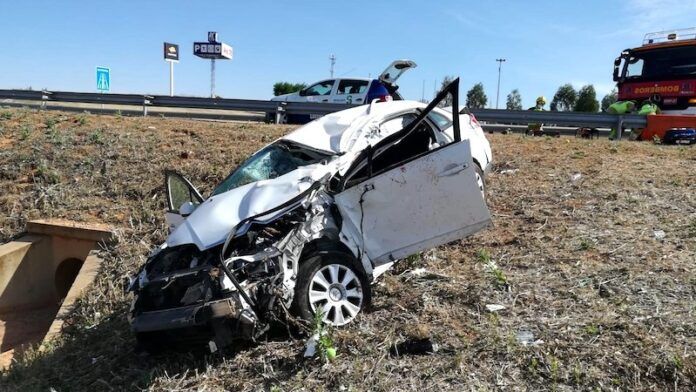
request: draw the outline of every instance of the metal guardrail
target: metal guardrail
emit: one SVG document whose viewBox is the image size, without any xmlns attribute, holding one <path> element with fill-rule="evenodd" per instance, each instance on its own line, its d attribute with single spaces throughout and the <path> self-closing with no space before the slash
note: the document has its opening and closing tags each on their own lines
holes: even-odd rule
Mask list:
<svg viewBox="0 0 696 392">
<path fill-rule="evenodd" d="M 470 111 L 479 121 L 494 121 L 498 123 L 522 124 L 533 123 L 553 124 L 561 126 L 596 127 L 605 127 L 609 128 L 621 125 L 628 128 L 643 128 L 647 126 L 647 121 L 646 116 L 636 115 L 616 115 L 604 113 L 558 112 L 554 111 L 519 111 L 488 109 L 475 109 Z"/>
<path fill-rule="evenodd" d="M 563 112 L 549 111 L 519 111 L 488 109 L 475 109 L 469 111 L 480 121 L 492 121 L 498 124 L 526 124 L 533 123 L 552 124 L 558 126 L 569 126 L 599 128 L 613 128 L 617 129 L 617 138 L 620 140 L 623 128 L 643 128 L 647 127 L 647 120 L 646 116 L 638 115 L 618 115 L 602 113 Z"/>
<path fill-rule="evenodd" d="M 147 107 L 156 107 L 204 109 L 215 109 L 271 113 L 275 115 L 276 122 L 282 122 L 285 115 L 292 114 L 323 115 L 353 107 L 353 105 L 328 103 L 294 102 L 213 98 L 185 97 L 179 96 L 175 97 L 156 95 L 86 93 L 74 92 L 50 91 L 9 90 L 0 90 L 0 99 L 31 101 L 41 101 L 44 108 L 46 102 L 85 103 L 97 104 L 120 105 L 143 106 L 143 115 L 147 115 Z"/>
<path fill-rule="evenodd" d="M 129 105 L 142 106 L 143 115 L 147 115 L 147 107 L 189 108 L 194 109 L 221 109 L 225 110 L 259 112 L 274 114 L 276 123 L 282 122 L 287 114 L 323 115 L 352 107 L 355 105 L 344 104 L 301 102 L 287 102 L 256 100 L 188 97 L 179 96 L 175 97 L 155 95 L 121 94 L 108 94 L 50 91 L 6 90 L 0 90 L 0 99 L 25 100 L 42 102 L 42 107 L 48 102 L 87 103 L 117 105 Z M 560 112 L 548 111 L 517 111 L 490 109 L 475 109 L 470 111 L 480 121 L 502 124 L 518 124 L 539 123 L 563 126 L 616 128 L 645 128 L 647 124 L 646 116 L 636 115 L 616 115 L 601 113 Z"/>
</svg>

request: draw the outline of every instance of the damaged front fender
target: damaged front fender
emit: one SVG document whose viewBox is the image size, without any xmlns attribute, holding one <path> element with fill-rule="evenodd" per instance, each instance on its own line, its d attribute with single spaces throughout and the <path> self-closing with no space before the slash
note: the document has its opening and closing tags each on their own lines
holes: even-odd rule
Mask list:
<svg viewBox="0 0 696 392">
<path fill-rule="evenodd" d="M 182 331 L 205 329 L 216 348 L 228 345 L 237 339 L 254 339 L 267 328 L 270 321 L 284 315 L 293 301 L 299 264 L 306 246 L 321 238 L 338 238 L 340 230 L 332 211 L 333 199 L 325 190 L 328 176 L 316 182 L 299 195 L 272 209 L 243 220 L 233 227 L 224 243 L 203 252 L 192 244 L 162 248 L 151 257 L 131 287 L 135 295 L 130 317 L 132 329 L 136 334 L 149 336 L 158 331 L 180 331 L 174 338 L 188 335 Z"/>
</svg>

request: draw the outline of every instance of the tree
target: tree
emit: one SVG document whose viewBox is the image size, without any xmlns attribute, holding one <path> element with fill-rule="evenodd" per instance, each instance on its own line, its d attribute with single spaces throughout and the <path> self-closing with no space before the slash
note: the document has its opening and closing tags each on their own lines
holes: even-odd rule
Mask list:
<svg viewBox="0 0 696 392">
<path fill-rule="evenodd" d="M 519 89 L 513 89 L 507 96 L 506 109 L 509 110 L 522 110 L 522 101 L 521 96 L 518 90 Z"/>
<path fill-rule="evenodd" d="M 451 83 L 455 78 L 454 76 L 445 76 L 441 82 L 441 86 L 439 91 L 435 93 L 435 95 L 444 89 L 447 85 Z M 447 107 L 452 106 L 453 103 L 451 94 L 449 94 L 437 105 L 440 107 Z"/>
<path fill-rule="evenodd" d="M 600 107 L 599 103 L 596 98 L 596 93 L 595 89 L 593 85 L 589 84 L 581 88 L 578 94 L 578 98 L 575 104 L 574 110 L 578 112 L 598 112 Z"/>
<path fill-rule="evenodd" d="M 602 111 L 606 111 L 609 106 L 616 102 L 617 102 L 618 97 L 618 93 L 616 89 L 613 89 L 610 93 L 604 96 L 601 102 L 601 109 Z"/>
<path fill-rule="evenodd" d="M 306 87 L 306 83 L 296 83 L 282 82 L 278 82 L 273 85 L 273 92 L 274 96 L 282 95 L 299 91 Z"/>
<path fill-rule="evenodd" d="M 485 93 L 484 88 L 482 83 L 477 83 L 467 92 L 466 101 L 466 107 L 473 109 L 485 108 L 487 104 L 487 97 Z"/>
<path fill-rule="evenodd" d="M 565 84 L 560 86 L 556 92 L 550 105 L 550 109 L 553 111 L 572 111 L 575 105 L 577 98 L 577 94 L 575 90 L 571 84 Z"/>
</svg>

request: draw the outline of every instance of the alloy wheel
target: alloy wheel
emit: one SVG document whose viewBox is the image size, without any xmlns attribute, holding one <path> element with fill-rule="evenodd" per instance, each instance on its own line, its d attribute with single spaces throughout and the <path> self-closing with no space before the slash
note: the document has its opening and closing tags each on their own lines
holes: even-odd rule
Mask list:
<svg viewBox="0 0 696 392">
<path fill-rule="evenodd" d="M 315 314 L 321 308 L 324 323 L 335 326 L 347 324 L 355 318 L 361 309 L 363 298 L 363 292 L 359 278 L 349 267 L 339 264 L 329 264 L 318 270 L 312 277 L 308 293 L 310 307 Z"/>
</svg>

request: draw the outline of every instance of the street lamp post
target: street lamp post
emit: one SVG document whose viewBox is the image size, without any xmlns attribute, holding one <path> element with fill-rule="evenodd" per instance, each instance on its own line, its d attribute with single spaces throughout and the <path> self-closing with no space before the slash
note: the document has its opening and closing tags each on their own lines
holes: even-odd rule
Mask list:
<svg viewBox="0 0 696 392">
<path fill-rule="evenodd" d="M 501 73 L 502 63 L 506 61 L 506 59 L 504 58 L 500 58 L 495 60 L 499 63 L 498 76 L 497 92 L 496 103 L 496 109 L 500 108 L 499 107 L 499 97 L 500 87 Z"/>
</svg>

